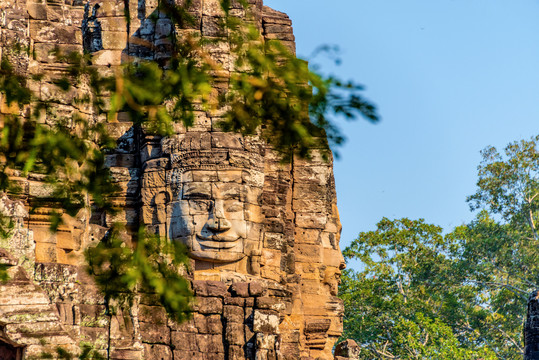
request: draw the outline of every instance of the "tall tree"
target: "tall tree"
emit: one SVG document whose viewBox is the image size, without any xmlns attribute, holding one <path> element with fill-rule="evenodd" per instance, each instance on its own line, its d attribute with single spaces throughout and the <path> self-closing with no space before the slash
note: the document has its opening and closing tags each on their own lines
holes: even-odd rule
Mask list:
<svg viewBox="0 0 539 360">
<path fill-rule="evenodd" d="M 481 152 L 483 159 L 478 168 L 477 192 L 467 199 L 472 210 L 482 209 L 476 219 L 467 225 L 458 227 L 454 230 L 452 235 L 459 243 L 460 272 L 466 272 L 466 278 L 470 283 L 474 283 L 478 293 L 488 299 L 483 306 L 490 314 L 481 324 L 483 337 L 495 348 L 502 358 L 518 358 L 523 352 L 523 342 L 522 331 L 526 315 L 526 307 L 528 295 L 537 288 L 537 281 L 539 274 L 539 267 L 536 260 L 539 255 L 537 227 L 539 204 L 539 135 L 526 140 L 515 141 L 507 145 L 502 153 L 492 146 L 486 148 Z"/>
<path fill-rule="evenodd" d="M 399 219 L 391 220 L 384 218 L 379 222 L 375 231 L 361 233 L 344 252 L 345 258 L 361 260 L 361 271 L 345 270 L 341 286 L 341 297 L 345 304 L 344 332 L 343 337 L 351 337 L 361 345 L 361 359 L 494 359 L 494 353 L 483 344 L 469 324 L 470 314 L 475 312 L 476 298 L 470 286 L 463 286 L 461 277 L 453 271 L 456 261 L 451 255 L 455 243 L 443 237 L 441 227 L 427 224 L 422 220 Z"/>
<path fill-rule="evenodd" d="M 521 359 L 523 352 L 522 328 L 525 319 L 528 294 L 537 287 L 539 268 L 536 260 L 539 255 L 536 226 L 538 213 L 539 137 L 508 144 L 502 156 L 494 147 L 488 147 L 481 152 L 483 159 L 478 168 L 477 192 L 468 198 L 472 210 L 481 209 L 474 221 L 456 228 L 443 237 L 441 228 L 420 221 L 382 219 L 376 231 L 362 233 L 345 251 L 345 257 L 360 259 L 362 271 L 346 270 L 340 292 L 345 304 L 345 335 L 356 339 L 364 348 L 364 358 L 386 359 L 397 358 L 414 359 L 419 352 L 425 358 L 463 359 L 476 358 Z M 442 355 L 442 346 L 456 351 Z M 440 346 L 440 336 L 449 343 Z M 414 336 L 424 341 L 411 341 Z"/>
<path fill-rule="evenodd" d="M 539 135 L 527 140 L 522 140 L 511 143 L 505 147 L 504 152 L 505 156 L 499 153 L 496 148 L 491 146 L 484 149 L 481 153 L 483 159 L 478 168 L 478 191 L 467 199 L 473 210 L 481 208 L 487 210 L 491 213 L 500 215 L 505 222 L 528 233 L 533 240 L 538 241 L 537 227 L 539 204 L 539 152 L 538 147 Z"/>
</svg>

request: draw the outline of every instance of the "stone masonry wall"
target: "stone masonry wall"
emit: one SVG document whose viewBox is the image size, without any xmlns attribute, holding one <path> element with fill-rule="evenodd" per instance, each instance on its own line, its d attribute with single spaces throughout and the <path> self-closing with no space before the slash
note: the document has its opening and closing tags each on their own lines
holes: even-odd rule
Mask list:
<svg viewBox="0 0 539 360">
<path fill-rule="evenodd" d="M 64 217 L 65 222 L 55 234 L 49 231 L 49 216 L 55 205 L 40 205 L 38 211 L 28 214 L 28 209 L 36 199 L 46 199 L 50 194 L 39 175 L 22 176 L 16 172 L 9 174 L 24 191 L 16 198 L 0 198 L 0 212 L 16 221 L 10 238 L 0 242 L 0 264 L 8 264 L 11 281 L 0 285 L 0 358 L 40 357 L 44 352 L 53 353 L 58 346 L 75 353 L 83 343 L 90 344 L 104 356 L 113 359 L 332 359 L 333 345 L 342 332 L 342 303 L 337 297 L 337 288 L 344 263 L 339 247 L 340 225 L 331 163 L 316 156 L 310 161 L 298 160 L 283 166 L 276 154 L 256 138 L 223 133 L 216 125 L 220 119 L 219 111 L 197 110 L 195 125 L 187 130 L 179 125 L 174 136 L 162 138 L 147 134 L 132 123 L 126 114 L 120 113 L 112 120 L 73 100 L 88 94 L 84 82 L 59 95 L 52 84 L 66 73 L 68 64 L 59 62 L 49 52 L 58 47 L 63 53 L 87 51 L 93 55 L 92 65 L 107 74 L 126 61 L 150 60 L 165 64 L 172 45 L 170 35 L 188 32 L 217 40 L 208 45 L 207 52 L 224 70 L 215 74 L 217 91 L 226 91 L 228 76 L 235 71 L 226 34 L 218 25 L 223 16 L 217 0 L 194 0 L 190 10 L 197 22 L 191 29 L 178 29 L 160 10 L 159 0 L 91 1 L 69 0 L 0 0 L 0 55 L 9 58 L 21 74 L 27 74 L 31 88 L 43 99 L 54 99 L 55 109 L 43 121 L 53 123 L 56 117 L 78 115 L 105 123 L 118 145 L 115 153 L 107 155 L 107 164 L 121 190 L 113 200 L 118 212 L 113 216 L 83 210 L 74 218 Z M 153 294 L 140 294 L 131 309 L 113 313 L 84 269 L 84 249 L 101 241 L 111 223 L 126 224 L 128 238 L 142 224 L 173 241 L 184 241 L 190 247 L 191 271 L 189 275 L 196 300 L 192 320 L 179 325 L 171 321 Z M 265 39 L 279 39 L 294 52 L 295 47 L 290 18 L 284 14 L 264 6 L 261 0 L 250 0 L 254 15 L 248 19 L 259 28 Z M 212 242 L 198 237 L 189 238 L 189 227 L 200 223 L 206 233 L 212 219 L 224 235 L 236 231 L 240 236 L 227 251 L 213 250 Z M 186 197 L 189 191 L 211 189 L 213 209 L 201 207 L 201 199 Z M 0 98 L 0 116 L 11 114 L 24 115 L 24 109 L 8 105 Z M 29 48 L 28 52 L 14 52 L 15 42 Z M 217 204 L 236 201 L 221 214 Z M 235 16 L 247 16 L 239 6 L 231 10 Z M 30 79 L 31 74 L 45 74 L 41 79 Z"/>
</svg>

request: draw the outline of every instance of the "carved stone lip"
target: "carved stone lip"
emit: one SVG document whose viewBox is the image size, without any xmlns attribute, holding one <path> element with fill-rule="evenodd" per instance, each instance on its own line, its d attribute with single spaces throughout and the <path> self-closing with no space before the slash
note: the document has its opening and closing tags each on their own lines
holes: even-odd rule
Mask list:
<svg viewBox="0 0 539 360">
<path fill-rule="evenodd" d="M 240 238 L 239 237 L 235 239 L 221 239 L 220 240 L 218 236 L 214 236 L 211 238 L 202 238 L 197 236 L 197 239 L 200 245 L 206 248 L 217 249 L 231 249 L 237 246 L 239 242 Z"/>
<path fill-rule="evenodd" d="M 199 242 L 202 247 L 210 249 L 222 250 L 226 250 L 234 248 L 238 244 L 232 243 L 215 242 L 211 241 L 206 241 L 204 242 Z"/>
<path fill-rule="evenodd" d="M 190 252 L 190 256 L 195 259 L 206 261 L 214 263 L 228 263 L 238 261 L 245 257 L 246 255 L 242 253 L 238 252 L 225 251 L 213 250 L 206 250 L 199 251 L 194 251 Z"/>
<path fill-rule="evenodd" d="M 199 241 L 203 241 L 224 242 L 235 242 L 239 240 L 241 238 L 238 236 L 232 236 L 234 237 L 228 236 L 215 235 L 209 236 L 204 236 L 197 234 L 196 236 Z"/>
</svg>

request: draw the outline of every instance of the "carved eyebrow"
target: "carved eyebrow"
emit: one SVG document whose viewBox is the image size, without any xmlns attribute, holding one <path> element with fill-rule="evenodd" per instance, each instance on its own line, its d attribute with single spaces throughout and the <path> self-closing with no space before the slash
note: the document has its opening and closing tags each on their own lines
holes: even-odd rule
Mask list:
<svg viewBox="0 0 539 360">
<path fill-rule="evenodd" d="M 222 192 L 221 195 L 223 199 L 240 199 L 243 192 L 241 189 L 233 189 L 235 190 L 230 190 Z"/>
<path fill-rule="evenodd" d="M 230 204 L 226 207 L 226 211 L 233 212 L 243 211 L 244 209 L 244 203 L 240 201 L 238 201 L 231 204 Z"/>
<path fill-rule="evenodd" d="M 210 194 L 194 191 L 190 192 L 183 193 L 182 199 L 211 199 L 211 195 Z"/>
<path fill-rule="evenodd" d="M 190 187 L 191 186 L 185 186 L 182 192 L 182 198 L 197 198 L 210 199 L 211 197 L 211 189 L 207 189 L 203 187 L 194 186 Z"/>
<path fill-rule="evenodd" d="M 244 197 L 245 199 L 245 193 L 247 192 L 247 188 L 245 185 L 237 184 L 226 184 L 225 186 L 221 186 L 217 187 L 217 191 L 219 195 L 216 195 L 219 197 L 223 199 L 234 199 L 243 200 Z"/>
</svg>

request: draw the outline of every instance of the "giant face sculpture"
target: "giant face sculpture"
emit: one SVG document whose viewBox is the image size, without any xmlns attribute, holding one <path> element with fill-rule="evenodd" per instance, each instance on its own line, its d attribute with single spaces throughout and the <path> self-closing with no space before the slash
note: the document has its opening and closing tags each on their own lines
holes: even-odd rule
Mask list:
<svg viewBox="0 0 539 360">
<path fill-rule="evenodd" d="M 173 194 L 169 234 L 171 239 L 182 242 L 187 246 L 190 257 L 200 261 L 212 263 L 230 263 L 239 261 L 260 251 L 261 225 L 260 227 L 261 211 L 259 201 L 262 189 L 264 175 L 261 171 L 228 164 L 224 162 L 217 164 L 206 164 L 204 160 L 215 160 L 202 156 L 195 164 L 178 166 L 176 172 L 175 182 L 177 189 Z"/>
</svg>

